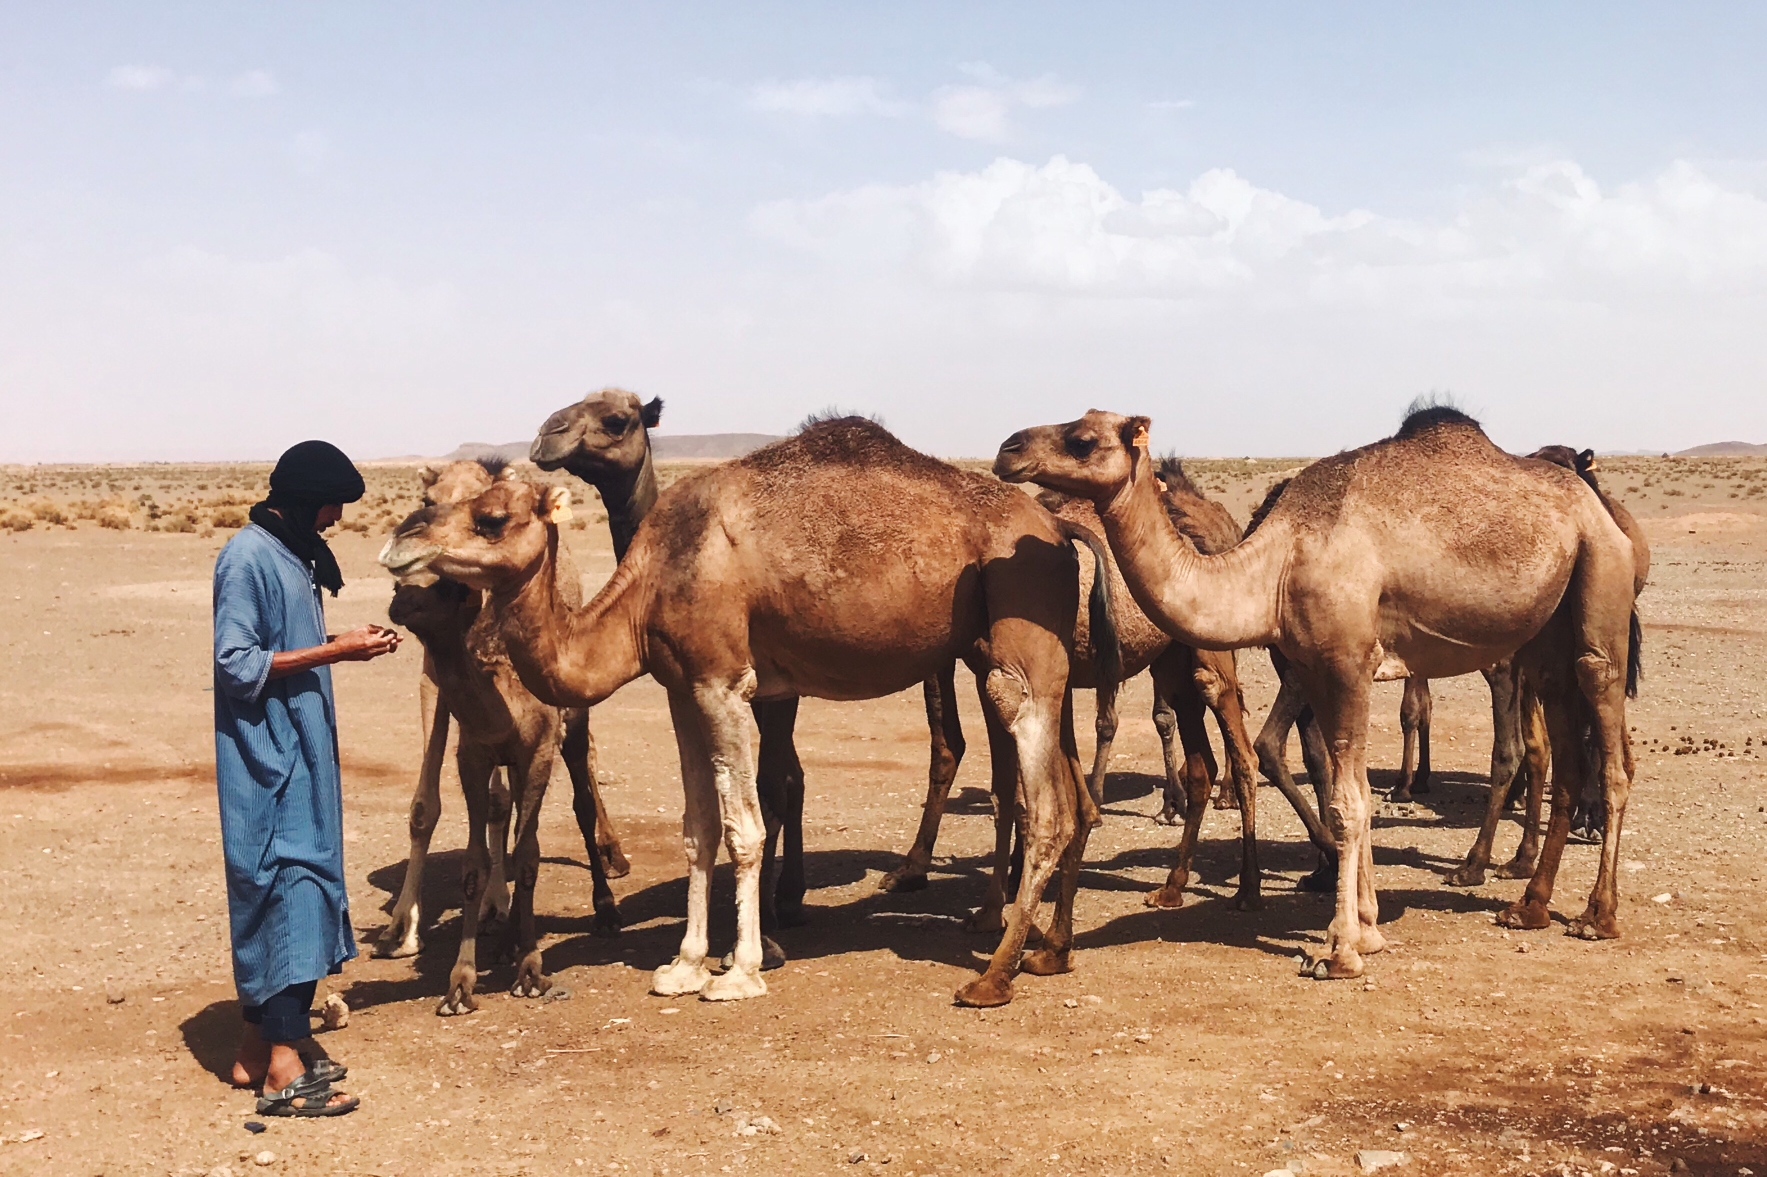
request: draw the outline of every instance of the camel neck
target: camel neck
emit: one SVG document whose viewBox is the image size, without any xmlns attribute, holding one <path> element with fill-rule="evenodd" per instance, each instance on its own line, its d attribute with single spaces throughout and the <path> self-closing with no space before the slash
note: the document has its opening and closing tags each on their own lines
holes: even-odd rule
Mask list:
<svg viewBox="0 0 1767 1177">
<path fill-rule="evenodd" d="M 499 716 L 507 722 L 506 710 L 494 676 L 483 659 L 473 652 L 470 637 L 471 622 L 417 633 L 429 662 L 433 677 L 442 690 L 451 711 L 464 728 L 481 726 L 483 720 Z"/>
<path fill-rule="evenodd" d="M 643 578 L 623 563 L 593 600 L 579 610 L 570 610 L 564 603 L 557 584 L 558 528 L 548 525 L 549 543 L 539 566 L 529 578 L 511 588 L 494 590 L 491 600 L 510 659 L 525 686 L 540 699 L 557 706 L 588 706 L 601 702 L 621 686 L 644 674 Z"/>
<path fill-rule="evenodd" d="M 1217 556 L 1202 556 L 1174 525 L 1160 497 L 1146 457 L 1142 457 L 1132 480 L 1110 502 L 1099 504 L 1099 514 L 1121 573 L 1138 605 L 1161 629 L 1193 648 L 1232 649 L 1276 642 L 1280 628 L 1279 605 L 1287 545 L 1287 526 L 1267 524 L 1242 543 Z"/>
<path fill-rule="evenodd" d="M 619 471 L 594 483 L 608 512 L 608 521 L 617 560 L 623 560 L 639 525 L 655 504 L 658 494 L 658 487 L 652 454 L 647 435 L 643 461 L 636 469 Z"/>
</svg>

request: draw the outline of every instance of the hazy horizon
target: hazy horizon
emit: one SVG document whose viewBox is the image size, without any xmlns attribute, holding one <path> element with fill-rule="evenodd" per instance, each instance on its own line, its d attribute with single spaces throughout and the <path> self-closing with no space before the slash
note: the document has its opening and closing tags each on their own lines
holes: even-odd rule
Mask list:
<svg viewBox="0 0 1767 1177">
<path fill-rule="evenodd" d="M 668 433 L 781 432 L 830 403 L 878 414 L 911 445 L 946 456 L 987 456 L 1010 431 L 1099 407 L 1152 415 L 1155 447 L 1198 456 L 1322 455 L 1388 434 L 1415 395 L 1447 391 L 1511 450 L 1553 442 L 1656 454 L 1724 440 L 1767 442 L 1767 282 L 1767 9 L 1738 5 L 1401 6 L 903 5 L 875 11 L 785 5 L 377 9 L 337 4 L 248 9 L 74 4 L 0 11 L 0 392 L 9 411 L 0 462 L 266 459 L 301 437 L 326 436 L 366 460 L 528 437 L 550 411 L 606 384 L 664 397 Z"/>
</svg>

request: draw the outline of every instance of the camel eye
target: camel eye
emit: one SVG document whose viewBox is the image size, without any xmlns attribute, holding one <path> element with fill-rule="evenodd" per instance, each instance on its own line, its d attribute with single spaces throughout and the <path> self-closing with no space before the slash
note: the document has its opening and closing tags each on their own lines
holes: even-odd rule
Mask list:
<svg viewBox="0 0 1767 1177">
<path fill-rule="evenodd" d="M 488 538 L 495 538 L 499 537 L 509 521 L 509 516 L 505 514 L 479 514 L 474 517 L 475 530 Z"/>
<path fill-rule="evenodd" d="M 1093 437 L 1077 436 L 1067 439 L 1066 448 L 1074 457 L 1084 459 L 1093 453 L 1097 445 L 1097 439 Z"/>
<path fill-rule="evenodd" d="M 627 417 L 616 415 L 602 418 L 602 427 L 608 434 L 621 435 L 626 431 L 629 423 Z"/>
</svg>

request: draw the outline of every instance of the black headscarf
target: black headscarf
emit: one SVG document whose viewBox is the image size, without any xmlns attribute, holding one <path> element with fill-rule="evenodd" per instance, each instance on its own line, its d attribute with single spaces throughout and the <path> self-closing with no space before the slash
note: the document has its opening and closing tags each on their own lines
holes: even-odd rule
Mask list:
<svg viewBox="0 0 1767 1177">
<path fill-rule="evenodd" d="M 337 595 L 343 583 L 337 560 L 315 527 L 316 516 L 323 505 L 353 503 L 364 496 L 365 485 L 359 472 L 341 450 L 327 442 L 312 440 L 299 443 L 283 453 L 269 477 L 270 494 L 250 510 L 250 520 L 270 533 L 311 569 L 315 583 Z"/>
</svg>

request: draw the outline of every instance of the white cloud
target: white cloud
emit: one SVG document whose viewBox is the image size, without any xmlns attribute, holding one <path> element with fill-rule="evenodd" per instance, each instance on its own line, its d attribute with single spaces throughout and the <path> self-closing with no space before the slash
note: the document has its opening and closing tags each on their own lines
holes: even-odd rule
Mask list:
<svg viewBox="0 0 1767 1177">
<path fill-rule="evenodd" d="M 1079 88 L 1049 76 L 1026 80 L 1009 79 L 985 63 L 965 63 L 958 68 L 977 83 L 940 87 L 921 104 L 897 97 L 887 85 L 871 77 L 851 76 L 762 82 L 749 90 L 746 104 L 755 111 L 827 118 L 861 115 L 899 117 L 923 111 L 941 130 L 971 140 L 1000 141 L 1012 136 L 1011 115 L 1015 109 L 1043 109 L 1069 104 L 1082 94 Z"/>
<path fill-rule="evenodd" d="M 1693 162 L 1677 162 L 1653 178 L 1605 189 L 1573 162 L 1563 160 L 1527 167 L 1470 198 L 1453 215 L 1434 221 L 1390 217 L 1362 209 L 1331 216 L 1309 203 L 1253 184 L 1228 168 L 1205 172 L 1184 189 L 1154 189 L 1129 197 L 1085 165 L 1057 155 L 1042 167 L 1003 157 L 979 171 L 942 173 L 915 185 L 865 187 L 812 200 L 776 202 L 756 210 L 751 222 L 761 234 L 829 258 L 889 264 L 946 286 L 1112 296 L 1244 298 L 1263 303 L 1363 306 L 1374 302 L 1425 311 L 1473 301 L 1522 296 L 1600 302 L 1678 292 L 1767 292 L 1767 201 L 1746 188 L 1721 185 Z"/>
<path fill-rule="evenodd" d="M 1069 104 L 1080 97 L 1080 89 L 1049 76 L 1023 81 L 1014 81 L 999 74 L 984 63 L 970 63 L 963 70 L 984 84 L 944 87 L 934 93 L 931 104 L 934 123 L 948 133 L 971 140 L 998 141 L 1008 138 L 1012 131 L 1010 116 L 1015 107 L 1042 109 Z"/>
<path fill-rule="evenodd" d="M 755 110 L 811 117 L 833 117 L 863 114 L 895 116 L 909 112 L 911 105 L 892 97 L 884 86 L 871 77 L 836 77 L 762 82 L 749 91 L 748 104 Z"/>
<path fill-rule="evenodd" d="M 231 81 L 229 88 L 232 94 L 241 97 L 256 98 L 272 96 L 279 92 L 280 87 L 274 75 L 268 70 L 256 69 L 240 74 Z"/>
<path fill-rule="evenodd" d="M 107 84 L 112 88 L 129 91 L 148 92 L 169 88 L 179 80 L 175 71 L 160 66 L 135 64 L 119 66 L 112 69 L 107 76 Z"/>
</svg>

